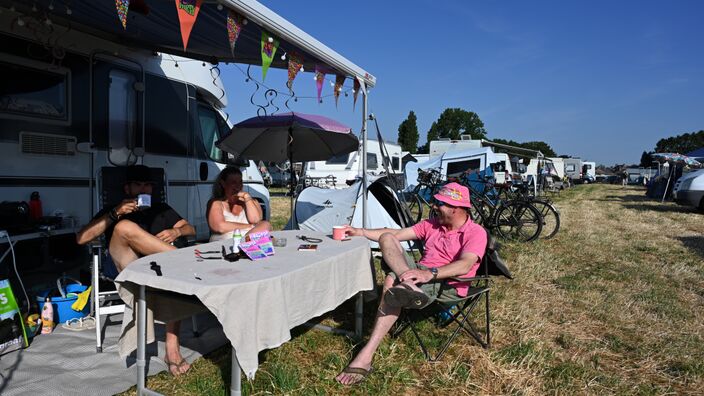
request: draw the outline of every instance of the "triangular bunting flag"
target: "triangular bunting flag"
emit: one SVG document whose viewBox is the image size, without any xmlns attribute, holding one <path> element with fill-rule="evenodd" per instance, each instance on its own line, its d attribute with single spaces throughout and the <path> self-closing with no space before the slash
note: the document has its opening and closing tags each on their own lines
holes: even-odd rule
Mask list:
<svg viewBox="0 0 704 396">
<path fill-rule="evenodd" d="M 129 0 L 115 0 L 115 3 L 117 11 L 118 16 L 122 24 L 124 30 L 125 28 L 126 30 L 127 16 L 129 5 Z"/>
<path fill-rule="evenodd" d="M 334 95 L 336 107 L 337 107 L 340 93 L 345 80 L 345 76 L 340 75 L 336 75 L 336 79 L 334 87 Z"/>
<path fill-rule="evenodd" d="M 262 31 L 261 42 L 262 71 L 263 75 L 263 81 L 265 78 L 269 67 L 272 62 L 279 44 L 279 41 L 273 38 L 270 34 L 265 31 Z"/>
<path fill-rule="evenodd" d="M 198 16 L 202 0 L 175 0 L 180 26 L 184 51 L 186 51 L 190 35 L 193 27 Z"/>
<path fill-rule="evenodd" d="M 243 18 L 232 10 L 228 10 L 227 25 L 228 38 L 231 52 L 234 57 L 234 50 L 236 42 L 242 29 L 243 23 Z"/>
<path fill-rule="evenodd" d="M 291 52 L 288 57 L 288 80 L 286 84 L 289 90 L 293 90 L 292 89 L 293 82 L 303 65 L 303 58 L 297 53 Z"/>
<path fill-rule="evenodd" d="M 355 109 L 357 100 L 358 94 L 361 88 L 361 85 L 358 79 L 356 77 L 353 82 L 353 110 Z"/>
<path fill-rule="evenodd" d="M 318 102 L 321 102 L 321 97 L 322 89 L 325 78 L 325 74 L 324 70 L 316 65 L 315 70 L 315 78 L 317 90 L 317 94 Z"/>
</svg>

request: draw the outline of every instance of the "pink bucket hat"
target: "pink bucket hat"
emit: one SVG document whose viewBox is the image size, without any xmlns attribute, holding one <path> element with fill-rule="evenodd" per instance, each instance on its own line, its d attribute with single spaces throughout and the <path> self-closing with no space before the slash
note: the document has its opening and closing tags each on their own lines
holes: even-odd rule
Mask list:
<svg viewBox="0 0 704 396">
<path fill-rule="evenodd" d="M 434 195 L 435 200 L 441 201 L 449 205 L 459 207 L 464 207 L 468 208 L 471 207 L 470 196 L 468 188 L 455 182 L 452 182 L 442 187 L 440 191 Z"/>
</svg>

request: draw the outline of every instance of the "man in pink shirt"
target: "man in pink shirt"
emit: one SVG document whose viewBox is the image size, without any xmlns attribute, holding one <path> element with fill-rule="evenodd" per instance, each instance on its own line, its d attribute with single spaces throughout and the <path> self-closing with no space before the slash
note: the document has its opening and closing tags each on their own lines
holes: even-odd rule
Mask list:
<svg viewBox="0 0 704 396">
<path fill-rule="evenodd" d="M 448 282 L 452 287 L 441 288 L 443 279 L 454 277 L 469 277 L 475 275 L 486 248 L 487 238 L 485 230 L 480 226 L 472 222 L 467 210 L 471 206 L 467 187 L 454 183 L 448 183 L 434 196 L 433 207 L 437 213 L 437 218 L 426 220 L 411 227 L 400 229 L 365 229 L 348 227 L 347 234 L 353 236 L 363 236 L 374 241 L 378 241 L 384 260 L 390 269 L 384 281 L 383 292 L 375 324 L 368 342 L 336 379 L 340 384 L 351 385 L 363 381 L 370 372 L 373 356 L 381 341 L 398 318 L 402 308 L 411 309 L 422 309 L 435 300 L 451 303 L 467 295 L 467 283 Z M 400 242 L 417 239 L 424 241 L 425 253 L 417 265 L 403 248 Z"/>
</svg>

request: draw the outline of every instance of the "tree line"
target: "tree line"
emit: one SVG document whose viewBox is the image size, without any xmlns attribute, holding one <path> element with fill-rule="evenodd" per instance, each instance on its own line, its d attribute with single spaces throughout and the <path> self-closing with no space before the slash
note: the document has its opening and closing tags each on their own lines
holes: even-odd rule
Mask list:
<svg viewBox="0 0 704 396">
<path fill-rule="evenodd" d="M 656 153 L 673 153 L 686 154 L 697 149 L 704 147 L 704 129 L 697 132 L 686 133 L 679 135 L 660 139 L 657 143 L 653 151 L 643 151 L 640 162 L 640 166 L 645 167 L 651 166 L 653 162 L 651 154 Z"/>
<path fill-rule="evenodd" d="M 407 117 L 398 127 L 398 143 L 403 150 L 415 154 L 429 153 L 429 141 L 445 138 L 452 140 L 460 140 L 462 135 L 470 135 L 472 139 L 488 139 L 484 124 L 478 115 L 474 112 L 458 108 L 447 108 L 442 112 L 437 120 L 433 122 L 427 133 L 427 140 L 425 144 L 419 146 L 419 134 L 417 124 L 417 117 L 412 109 Z M 541 151 L 546 157 L 557 157 L 556 152 L 545 142 L 539 141 L 519 142 L 499 138 L 489 139 L 499 143 Z M 501 152 L 502 148 L 496 151 Z"/>
</svg>

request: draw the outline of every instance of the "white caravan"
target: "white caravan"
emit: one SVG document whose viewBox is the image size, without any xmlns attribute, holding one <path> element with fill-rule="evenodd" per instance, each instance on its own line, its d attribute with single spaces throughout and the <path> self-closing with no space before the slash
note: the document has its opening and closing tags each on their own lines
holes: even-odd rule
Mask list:
<svg viewBox="0 0 704 396">
<path fill-rule="evenodd" d="M 583 172 L 582 178 L 583 182 L 587 184 L 590 183 L 594 183 L 596 180 L 596 162 L 590 162 L 584 161 L 582 167 L 582 174 Z"/>
<path fill-rule="evenodd" d="M 1 201 L 28 201 L 33 190 L 40 192 L 44 215 L 60 214 L 73 219 L 76 226 L 87 223 L 98 209 L 94 179 L 102 166 L 121 166 L 137 163 L 164 169 L 168 182 L 168 200 L 171 206 L 196 227 L 198 239 L 207 239 L 209 231 L 205 216 L 205 209 L 216 176 L 229 160 L 214 144 L 231 126 L 223 111 L 227 101 L 222 82 L 209 63 L 128 47 L 74 30 L 63 34 L 61 42 L 72 43 L 67 49 L 46 50 L 46 43 L 36 41 L 35 32 L 20 26 L 9 29 L 17 15 L 4 11 L 0 16 L 0 42 L 0 67 L 4 81 L 0 86 L 0 155 L 3 164 L 0 168 Z M 265 217 L 269 217 L 269 193 L 256 166 L 251 162 L 241 164 L 246 188 L 265 207 Z"/>
<path fill-rule="evenodd" d="M 583 172 L 582 167 L 583 163 L 580 158 L 564 158 L 564 169 L 565 175 L 569 178 L 572 183 L 581 183 L 582 181 Z"/>
<path fill-rule="evenodd" d="M 331 177 L 335 178 L 335 188 L 346 188 L 362 175 L 362 164 L 361 157 L 362 149 L 360 143 L 360 149 L 356 152 L 344 154 L 331 158 L 326 161 L 313 161 L 305 163 L 305 177 L 311 179 L 325 179 Z M 367 174 L 371 176 L 379 176 L 385 174 L 382 151 L 378 140 L 369 139 L 367 146 Z M 400 145 L 393 143 L 384 142 L 385 150 L 389 156 L 389 167 L 391 174 L 400 177 L 404 172 L 402 165 L 403 152 Z"/>
</svg>

